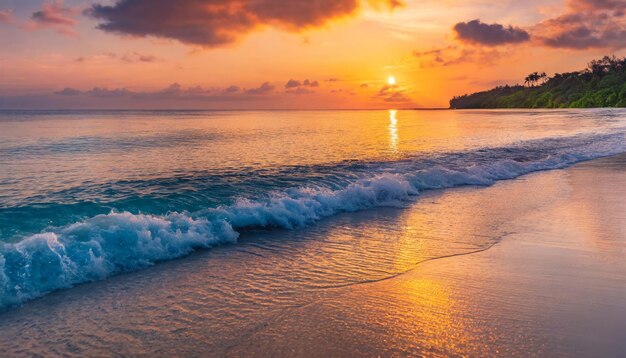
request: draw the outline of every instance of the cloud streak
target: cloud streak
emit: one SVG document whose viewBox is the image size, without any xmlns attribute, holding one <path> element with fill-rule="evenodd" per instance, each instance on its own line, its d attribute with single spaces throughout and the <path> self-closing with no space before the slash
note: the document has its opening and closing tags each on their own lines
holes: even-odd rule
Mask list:
<svg viewBox="0 0 626 358">
<path fill-rule="evenodd" d="M 53 93 L 59 96 L 81 96 L 97 98 L 118 98 L 141 99 L 167 99 L 220 100 L 232 100 L 249 98 L 251 96 L 269 95 L 277 88 L 269 82 L 264 82 L 258 87 L 252 88 L 242 91 L 240 87 L 234 85 L 224 88 L 218 88 L 206 89 L 200 86 L 185 88 L 178 83 L 173 83 L 165 88 L 156 91 L 140 92 L 133 91 L 126 88 L 119 88 L 111 89 L 103 87 L 95 87 L 89 90 L 82 91 L 74 88 L 68 87 Z"/>
</svg>

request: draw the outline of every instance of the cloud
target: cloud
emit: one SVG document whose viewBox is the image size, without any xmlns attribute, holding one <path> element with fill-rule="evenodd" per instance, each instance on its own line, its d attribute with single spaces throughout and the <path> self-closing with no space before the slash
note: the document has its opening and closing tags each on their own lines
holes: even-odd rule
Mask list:
<svg viewBox="0 0 626 358">
<path fill-rule="evenodd" d="M 60 33 L 68 35 L 76 35 L 74 27 L 77 23 L 74 17 L 81 12 L 77 10 L 77 9 L 63 6 L 62 0 L 56 0 L 52 1 L 47 1 L 43 4 L 42 9 L 33 13 L 31 19 L 30 27 L 35 28 L 54 28 Z"/>
<path fill-rule="evenodd" d="M 82 92 L 79 90 L 73 88 L 69 88 L 69 87 L 60 91 L 54 92 L 54 94 L 66 96 L 71 96 L 80 95 Z"/>
<path fill-rule="evenodd" d="M 253 96 L 263 95 L 271 93 L 276 87 L 267 82 L 265 82 L 258 87 L 242 92 L 240 87 L 232 85 L 225 88 L 218 88 L 206 89 L 200 86 L 191 87 L 185 88 L 178 83 L 173 83 L 162 89 L 154 91 L 139 92 L 130 90 L 126 88 L 119 88 L 111 89 L 104 87 L 94 87 L 89 90 L 82 91 L 74 88 L 68 87 L 53 93 L 59 96 L 80 96 L 105 99 L 124 98 L 139 100 L 196 100 L 219 101 L 244 100 Z"/>
<path fill-rule="evenodd" d="M 278 0 L 180 0 L 176 1 L 166 0 L 118 0 L 113 5 L 96 4 L 85 11 L 86 15 L 101 21 L 97 28 L 107 32 L 143 37 L 147 36 L 174 39 L 184 43 L 210 47 L 222 46 L 236 42 L 244 36 L 262 27 L 269 26 L 289 31 L 295 32 L 324 25 L 334 19 L 354 15 L 362 5 L 363 0 L 292 0 L 288 1 Z M 398 0 L 369 0 L 365 2 L 375 5 L 383 4 L 391 8 L 399 6 Z"/>
<path fill-rule="evenodd" d="M 306 79 L 302 82 L 298 80 L 291 79 L 283 86 L 287 89 L 295 89 L 293 88 L 301 89 L 305 89 L 302 87 L 319 87 L 319 83 L 317 80 L 311 81 L 307 79 Z M 301 91 L 297 94 L 311 93 L 314 92 L 309 90 L 307 91 Z"/>
<path fill-rule="evenodd" d="M 251 95 L 264 95 L 269 93 L 275 89 L 275 86 L 270 84 L 269 82 L 264 82 L 264 83 L 259 86 L 259 87 L 246 90 L 245 93 Z"/>
<path fill-rule="evenodd" d="M 143 54 L 136 52 L 132 52 L 119 56 L 113 54 L 114 56 L 112 57 L 116 57 L 120 59 L 121 61 L 129 63 L 137 63 L 135 62 L 149 63 L 158 61 L 157 57 L 153 55 L 149 55 Z"/>
<path fill-rule="evenodd" d="M 8 23 L 13 21 L 13 14 L 11 10 L 0 10 L 0 23 Z"/>
<path fill-rule="evenodd" d="M 95 97 L 106 98 L 125 97 L 134 93 L 125 88 L 121 88 L 109 90 L 110 89 L 99 87 L 95 87 L 90 90 L 84 91 L 79 90 L 74 88 L 67 87 L 62 90 L 54 92 L 55 95 L 66 96 L 76 96 L 83 95 Z"/>
<path fill-rule="evenodd" d="M 412 55 L 418 58 L 430 58 L 431 61 L 435 63 L 444 63 L 445 61 L 443 57 L 444 57 L 444 52 L 445 52 L 450 49 L 454 49 L 456 47 L 449 46 L 445 48 L 442 48 L 425 51 L 414 51 Z"/>
<path fill-rule="evenodd" d="M 302 86 L 301 85 L 300 81 L 292 79 L 290 79 L 285 85 L 284 87 L 288 89 L 290 88 L 294 88 Z"/>
<path fill-rule="evenodd" d="M 398 85 L 385 85 L 381 87 L 381 88 L 374 97 L 384 99 L 382 100 L 386 102 L 403 103 L 411 102 L 411 100 Z"/>
<path fill-rule="evenodd" d="M 313 81 L 308 81 L 310 80 L 306 79 L 303 82 L 303 86 L 308 87 L 319 87 L 319 82 L 317 80 Z"/>
<path fill-rule="evenodd" d="M 383 100 L 386 102 L 405 103 L 411 101 L 409 97 L 407 97 L 404 93 L 400 92 L 395 92 Z"/>
<path fill-rule="evenodd" d="M 314 93 L 316 92 L 307 88 L 301 87 L 299 87 L 294 89 L 286 91 L 286 93 L 299 95 L 310 94 Z"/>
<path fill-rule="evenodd" d="M 114 98 L 125 97 L 129 96 L 134 93 L 125 88 L 119 88 L 110 90 L 106 88 L 94 87 L 93 89 L 88 91 L 84 92 L 84 94 L 95 97 L 106 98 Z"/>
<path fill-rule="evenodd" d="M 235 85 L 232 85 L 224 89 L 224 92 L 227 93 L 235 93 L 240 91 L 240 87 L 239 87 Z"/>
<path fill-rule="evenodd" d="M 471 46 L 467 47 L 447 46 L 448 47 L 434 49 L 425 51 L 414 51 L 413 54 L 419 61 L 421 67 L 426 68 L 444 66 L 452 66 L 467 63 L 474 63 L 481 66 L 490 65 L 497 61 L 501 56 L 500 52 L 496 49 Z"/>
<path fill-rule="evenodd" d="M 517 44 L 531 40 L 528 32 L 520 28 L 510 26 L 506 27 L 497 23 L 491 24 L 486 24 L 477 19 L 467 22 L 459 22 L 453 28 L 459 40 L 463 42 L 487 46 L 496 46 L 508 44 Z"/>
<path fill-rule="evenodd" d="M 116 60 L 127 63 L 151 63 L 160 61 L 160 59 L 156 56 L 148 54 L 143 54 L 136 51 L 128 52 L 123 54 L 119 54 L 111 52 L 105 53 L 99 55 L 89 56 L 81 56 L 76 58 L 75 61 L 78 62 L 96 61 L 104 59 L 107 60 Z"/>
<path fill-rule="evenodd" d="M 467 44 L 488 46 L 492 47 L 507 44 L 515 44 L 528 41 L 532 38 L 535 44 L 553 48 L 561 48 L 577 50 L 594 49 L 606 49 L 615 51 L 626 47 L 626 0 L 566 0 L 565 12 L 524 29 L 511 26 L 507 27 L 497 24 L 485 24 L 477 20 L 457 23 L 454 27 L 458 40 Z M 472 56 L 461 56 L 455 61 L 447 60 L 443 50 L 434 50 L 430 52 L 413 52 L 417 58 L 430 58 L 421 65 L 430 66 L 438 64 L 448 65 L 458 63 L 466 58 L 472 60 Z"/>
<path fill-rule="evenodd" d="M 602 10 L 614 10 L 612 11 L 622 10 L 626 9 L 626 3 L 622 0 L 572 0 L 568 3 L 571 8 L 582 10 L 589 10 L 593 11 Z"/>
<path fill-rule="evenodd" d="M 82 90 L 77 88 L 69 87 L 53 92 L 10 95 L 0 95 L 0 108 L 56 109 L 79 108 L 117 109 L 124 108 L 134 108 L 138 109 L 153 108 L 172 109 L 176 108 L 185 109 L 191 108 L 232 109 L 285 108 L 285 97 L 272 92 L 274 87 L 268 83 L 255 88 L 249 93 L 236 86 L 206 88 L 199 86 L 184 87 L 178 83 L 172 83 L 164 88 L 156 90 L 140 91 L 122 87 L 117 88 L 97 87 Z M 267 95 L 253 95 L 262 92 Z"/>
<path fill-rule="evenodd" d="M 613 49 L 618 49 L 626 47 L 626 1 L 620 0 L 569 0 L 565 13 L 537 24 L 533 29 L 543 45 L 555 48 L 582 49 L 596 48 Z"/>
</svg>

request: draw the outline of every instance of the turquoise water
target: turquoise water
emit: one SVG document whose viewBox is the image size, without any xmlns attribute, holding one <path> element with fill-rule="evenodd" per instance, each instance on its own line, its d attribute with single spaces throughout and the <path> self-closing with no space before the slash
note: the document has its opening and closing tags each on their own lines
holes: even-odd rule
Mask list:
<svg viewBox="0 0 626 358">
<path fill-rule="evenodd" d="M 560 168 L 580 161 L 625 152 L 626 110 L 599 110 L 527 111 L 280 111 L 250 112 L 162 111 L 0 111 L 0 308 L 16 304 L 57 289 L 152 265 L 159 261 L 180 257 L 194 250 L 237 241 L 239 234 L 253 230 L 290 229 L 310 225 L 335 214 L 383 206 L 402 206 L 418 198 L 420 191 L 464 185 L 487 185 L 534 171 Z"/>
</svg>

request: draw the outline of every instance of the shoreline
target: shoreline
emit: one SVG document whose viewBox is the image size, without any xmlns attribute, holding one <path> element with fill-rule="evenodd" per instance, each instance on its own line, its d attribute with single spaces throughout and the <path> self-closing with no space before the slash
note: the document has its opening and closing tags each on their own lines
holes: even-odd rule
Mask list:
<svg viewBox="0 0 626 358">
<path fill-rule="evenodd" d="M 356 285 L 334 297 L 321 300 L 310 306 L 289 312 L 284 320 L 278 320 L 248 336 L 249 342 L 264 342 L 253 347 L 249 344 L 231 349 L 228 354 L 235 357 L 247 351 L 255 351 L 261 356 L 268 354 L 306 356 L 346 355 L 355 351 L 365 355 L 393 356 L 398 355 L 441 355 L 618 356 L 626 353 L 626 344 L 621 333 L 626 331 L 626 305 L 621 301 L 626 293 L 626 264 L 619 260 L 626 251 L 626 210 L 611 211 L 613 216 L 602 220 L 615 225 L 603 229 L 606 233 L 595 236 L 575 225 L 567 226 L 577 220 L 587 221 L 586 225 L 598 225 L 572 212 L 572 205 L 586 207 L 579 200 L 588 193 L 578 194 L 581 183 L 588 184 L 596 180 L 600 191 L 605 179 L 612 177 L 626 184 L 626 154 L 578 164 L 571 168 L 550 172 L 532 174 L 528 181 L 544 176 L 554 183 L 564 174 L 572 186 L 566 196 L 536 211 L 515 219 L 512 226 L 514 231 L 488 248 L 477 252 L 430 260 L 397 277 L 361 287 Z M 606 247 L 600 249 L 587 246 L 589 240 L 605 240 Z M 294 337 L 301 337 L 313 331 L 305 347 L 297 344 Z M 617 171 L 618 175 L 593 173 L 594 167 Z M 626 202 L 614 199 L 611 209 L 626 209 Z M 612 200 L 604 195 L 595 200 Z M 626 194 L 626 190 L 622 189 L 614 195 Z"/>
</svg>

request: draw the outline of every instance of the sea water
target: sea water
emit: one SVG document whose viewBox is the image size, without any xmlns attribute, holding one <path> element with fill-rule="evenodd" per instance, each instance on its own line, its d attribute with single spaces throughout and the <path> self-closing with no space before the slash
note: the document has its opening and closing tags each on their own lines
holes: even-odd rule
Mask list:
<svg viewBox="0 0 626 358">
<path fill-rule="evenodd" d="M 222 244 L 236 244 L 241 235 L 253 236 L 316 225 L 324 218 L 379 207 L 401 207 L 419 199 L 421 191 L 468 185 L 486 186 L 535 171 L 562 168 L 577 162 L 626 152 L 626 111 L 615 109 L 585 110 L 395 111 L 0 111 L 0 308 L 4 309 L 56 290 L 134 270 Z"/>
</svg>

